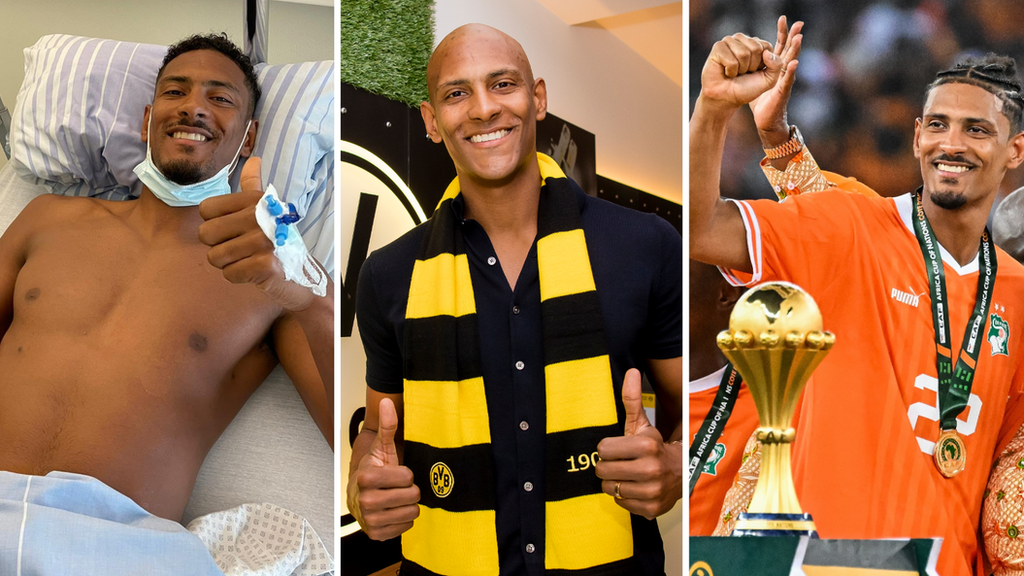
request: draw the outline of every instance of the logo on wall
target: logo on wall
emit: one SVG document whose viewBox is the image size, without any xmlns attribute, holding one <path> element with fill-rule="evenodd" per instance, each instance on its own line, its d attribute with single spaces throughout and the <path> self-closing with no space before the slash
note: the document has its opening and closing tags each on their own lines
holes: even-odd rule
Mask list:
<svg viewBox="0 0 1024 576">
<path fill-rule="evenodd" d="M 689 572 L 689 576 L 713 576 L 713 572 L 711 568 L 707 563 L 702 561 L 699 561 L 692 565 Z"/>
<path fill-rule="evenodd" d="M 410 229 L 426 220 L 426 216 L 412 192 L 393 169 L 370 151 L 355 144 L 342 140 L 340 144 L 341 156 L 341 180 L 344 184 L 342 194 L 342 238 L 346 237 L 345 232 L 350 230 L 348 245 L 342 244 L 342 260 L 347 261 L 346 272 L 342 280 L 342 313 L 341 336 L 345 338 L 352 335 L 355 314 L 354 301 L 359 271 L 370 250 L 381 247 L 397 238 Z"/>
</svg>

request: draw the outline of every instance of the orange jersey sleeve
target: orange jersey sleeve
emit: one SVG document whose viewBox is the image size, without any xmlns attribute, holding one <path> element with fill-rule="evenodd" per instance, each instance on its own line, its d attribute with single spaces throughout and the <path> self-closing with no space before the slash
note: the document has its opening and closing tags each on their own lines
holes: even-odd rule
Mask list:
<svg viewBox="0 0 1024 576">
<path fill-rule="evenodd" d="M 850 192 L 858 193 L 866 197 L 873 198 L 879 197 L 878 193 L 866 185 L 858 181 L 854 178 L 823 170 L 822 173 L 825 178 L 837 188 Z"/>
</svg>

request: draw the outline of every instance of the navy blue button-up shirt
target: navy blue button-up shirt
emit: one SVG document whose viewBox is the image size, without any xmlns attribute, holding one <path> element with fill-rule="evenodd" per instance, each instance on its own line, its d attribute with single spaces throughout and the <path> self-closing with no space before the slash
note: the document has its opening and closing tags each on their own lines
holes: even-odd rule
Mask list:
<svg viewBox="0 0 1024 576">
<path fill-rule="evenodd" d="M 475 298 L 480 342 L 480 352 L 490 424 L 491 442 L 495 465 L 496 519 L 501 575 L 544 575 L 545 486 L 544 478 L 546 410 L 540 294 L 535 242 L 512 290 L 485 230 L 475 221 L 462 219 L 463 206 L 460 198 L 451 204 L 462 225 Z M 681 357 L 681 320 L 682 248 L 680 235 L 663 220 L 578 193 L 582 223 L 604 320 L 620 422 L 625 422 L 620 392 L 624 373 L 631 367 L 645 368 L 645 360 Z M 405 308 L 414 260 L 425 232 L 421 225 L 391 244 L 371 254 L 361 270 L 357 295 L 357 318 L 367 357 L 366 383 L 377 392 L 392 394 L 402 393 L 402 342 Z M 634 554 L 644 574 L 664 574 L 664 551 L 656 523 L 633 515 Z"/>
</svg>

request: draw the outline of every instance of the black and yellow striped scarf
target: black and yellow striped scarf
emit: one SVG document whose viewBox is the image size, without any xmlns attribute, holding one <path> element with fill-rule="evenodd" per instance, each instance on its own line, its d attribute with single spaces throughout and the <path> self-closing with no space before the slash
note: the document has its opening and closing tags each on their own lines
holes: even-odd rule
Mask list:
<svg viewBox="0 0 1024 576">
<path fill-rule="evenodd" d="M 461 193 L 457 177 L 449 186 L 430 221 L 412 273 L 404 331 L 404 395 L 405 465 L 411 469 L 421 493 L 420 516 L 402 539 L 404 558 L 433 573 L 451 575 L 498 575 L 499 563 L 495 519 L 495 482 L 488 413 L 481 367 L 475 300 L 463 235 L 449 203 Z M 545 569 L 576 571 L 629 559 L 634 554 L 630 515 L 601 490 L 601 482 L 594 472 L 597 444 L 602 438 L 622 435 L 602 320 L 575 191 L 553 159 L 538 153 L 543 188 L 539 204 L 537 252 L 541 298 L 546 397 L 545 512 Z"/>
</svg>

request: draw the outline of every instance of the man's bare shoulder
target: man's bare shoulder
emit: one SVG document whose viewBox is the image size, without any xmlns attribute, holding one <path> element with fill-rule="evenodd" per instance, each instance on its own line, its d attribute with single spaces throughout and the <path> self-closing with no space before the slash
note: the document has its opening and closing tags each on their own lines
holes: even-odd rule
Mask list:
<svg viewBox="0 0 1024 576">
<path fill-rule="evenodd" d="M 60 233 L 74 228 L 93 227 L 98 231 L 107 224 L 112 224 L 128 213 L 136 202 L 130 201 L 112 201 L 80 197 L 69 197 L 53 194 L 45 194 L 32 199 L 23 209 L 3 233 L 3 242 L 8 248 L 27 249 L 40 234 Z"/>
<path fill-rule="evenodd" d="M 43 225 L 64 223 L 72 219 L 77 222 L 83 217 L 95 217 L 100 218 L 122 215 L 131 209 L 134 201 L 113 201 L 84 197 L 72 197 L 53 194 L 43 194 L 30 201 L 18 216 L 18 220 L 24 220 L 31 224 Z"/>
</svg>

